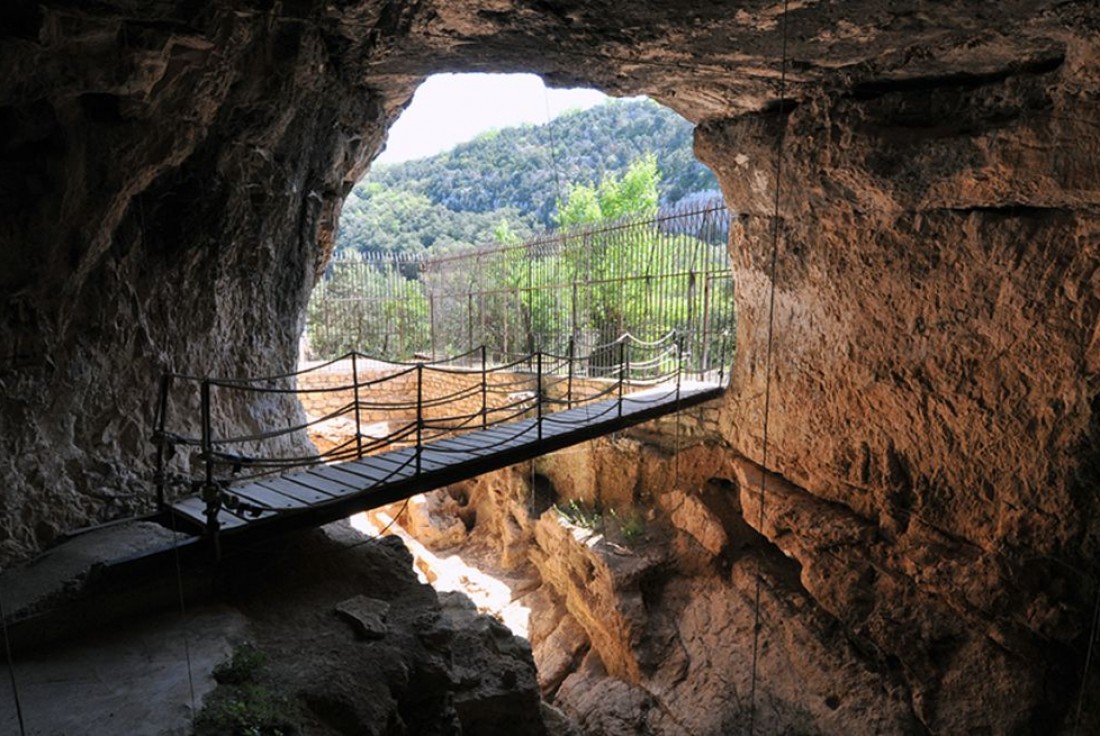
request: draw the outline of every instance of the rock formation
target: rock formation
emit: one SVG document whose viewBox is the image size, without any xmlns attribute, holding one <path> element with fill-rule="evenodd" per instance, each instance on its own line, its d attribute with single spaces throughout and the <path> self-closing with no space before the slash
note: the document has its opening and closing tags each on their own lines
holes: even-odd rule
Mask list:
<svg viewBox="0 0 1100 736">
<path fill-rule="evenodd" d="M 329 252 L 342 197 L 367 165 L 420 78 L 437 71 L 534 71 L 557 83 L 586 83 L 616 94 L 648 94 L 697 123 L 697 153 L 718 175 L 729 204 L 743 216 L 730 248 L 737 282 L 738 347 L 722 418 L 744 519 L 798 563 L 807 620 L 829 621 L 888 688 L 903 687 L 919 728 L 938 733 L 1044 730 L 1068 704 L 1048 691 L 1074 687 L 1081 670 L 1100 544 L 1097 372 L 1100 368 L 1098 16 L 1092 0 L 922 3 L 820 2 L 642 2 L 213 0 L 201 2 L 18 0 L 0 8 L 0 499 L 0 560 L 24 557 L 70 527 L 150 507 L 148 439 L 160 372 L 254 374 L 291 368 L 308 290 Z M 218 422 L 247 429 L 298 408 L 235 403 L 218 406 Z M 770 646 L 797 659 L 802 640 L 790 630 Z M 764 494 L 753 490 L 762 465 L 773 475 Z M 182 414 L 195 397 L 179 397 L 170 409 Z"/>
</svg>

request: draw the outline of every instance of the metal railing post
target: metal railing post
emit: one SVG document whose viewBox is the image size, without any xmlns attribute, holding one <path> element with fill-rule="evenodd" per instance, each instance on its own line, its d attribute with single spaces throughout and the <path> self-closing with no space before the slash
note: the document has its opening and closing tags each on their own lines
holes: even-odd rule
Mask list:
<svg viewBox="0 0 1100 736">
<path fill-rule="evenodd" d="M 626 341 L 624 337 L 619 344 L 619 374 L 618 397 L 618 416 L 622 416 L 624 385 L 626 370 Z"/>
<path fill-rule="evenodd" d="M 702 322 L 701 350 L 702 354 L 699 369 L 700 380 L 705 380 L 705 373 L 709 366 L 709 361 L 710 297 L 711 276 L 707 275 L 704 279 L 703 307 Z"/>
<path fill-rule="evenodd" d="M 574 364 L 575 356 L 575 338 L 571 334 L 568 345 L 568 362 L 567 383 L 566 400 L 567 408 L 572 408 L 573 398 L 572 400 L 573 390 Z"/>
<path fill-rule="evenodd" d="M 430 315 L 429 332 L 430 352 L 432 361 L 437 359 L 436 348 L 435 309 L 435 294 L 433 290 L 429 294 L 429 309 Z"/>
<path fill-rule="evenodd" d="M 357 353 L 352 351 L 354 413 L 356 436 L 356 440 L 357 458 L 362 458 L 363 454 L 361 424 L 360 394 L 357 365 Z"/>
<path fill-rule="evenodd" d="M 536 353 L 537 364 L 536 381 L 536 407 L 537 436 L 540 441 L 543 436 L 543 389 L 542 372 L 543 368 L 542 351 Z"/>
<path fill-rule="evenodd" d="M 419 476 L 421 472 L 422 464 L 421 460 L 422 452 L 424 419 L 423 412 L 423 373 L 424 365 L 422 362 L 417 364 L 417 406 L 416 429 L 416 449 L 415 453 L 416 463 L 416 472 Z"/>
<path fill-rule="evenodd" d="M 482 429 L 487 428 L 487 418 L 488 414 L 487 397 L 487 347 L 483 344 L 481 347 L 481 397 L 482 405 L 481 409 L 482 421 Z"/>
<path fill-rule="evenodd" d="M 163 510 L 166 504 L 165 493 L 166 478 L 165 459 L 166 430 L 168 405 L 168 399 L 172 382 L 172 374 L 166 372 L 162 375 L 158 400 L 156 423 L 154 429 L 154 440 L 157 446 L 156 459 L 156 465 L 154 477 L 157 505 L 158 510 Z"/>
<path fill-rule="evenodd" d="M 719 385 L 724 384 L 727 360 L 727 353 L 730 339 L 729 330 L 723 330 L 722 335 L 722 340 L 720 354 Z"/>
<path fill-rule="evenodd" d="M 202 495 L 206 505 L 205 514 L 207 518 L 206 529 L 214 546 L 215 558 L 220 559 L 219 523 L 218 519 L 221 503 L 220 490 L 214 480 L 214 469 L 212 421 L 211 412 L 211 385 L 209 380 L 203 380 L 200 387 L 201 419 L 201 445 L 205 468 L 205 476 Z"/>
<path fill-rule="evenodd" d="M 684 368 L 684 337 L 683 333 L 678 331 L 677 338 L 678 361 L 676 379 L 676 399 L 679 403 L 681 396 L 681 385 Z"/>
</svg>

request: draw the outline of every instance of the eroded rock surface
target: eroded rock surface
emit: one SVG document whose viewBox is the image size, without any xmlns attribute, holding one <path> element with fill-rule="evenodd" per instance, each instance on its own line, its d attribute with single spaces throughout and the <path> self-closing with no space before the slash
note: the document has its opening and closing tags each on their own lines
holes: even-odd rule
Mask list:
<svg viewBox="0 0 1100 736">
<path fill-rule="evenodd" d="M 588 734 L 747 734 L 751 720 L 761 733 L 939 733 L 1056 731 L 1070 699 L 1062 651 L 1050 648 L 1043 634 L 988 609 L 1000 569 L 935 530 L 914 526 L 904 540 L 894 539 L 844 505 L 818 497 L 772 473 L 764 479 L 758 466 L 717 443 L 691 443 L 674 452 L 621 437 L 540 459 L 534 468 L 505 470 L 447 490 L 408 514 L 407 529 L 435 529 L 462 513 L 473 519 L 466 539 L 426 535 L 435 547 L 485 560 L 484 548 L 497 547 L 496 564 L 515 581 L 514 597 L 532 610 L 528 628 L 543 694 Z M 531 477 L 535 488 L 551 489 L 553 507 L 532 503 Z M 628 484 L 613 460 L 626 456 L 637 471 Z"/>
<path fill-rule="evenodd" d="M 558 83 L 588 83 L 618 94 L 647 93 L 699 124 L 696 149 L 741 217 L 730 246 L 737 285 L 738 336 L 730 391 L 722 409 L 723 464 L 743 457 L 776 473 L 775 508 L 754 506 L 741 465 L 707 507 L 723 524 L 727 552 L 745 538 L 757 558 L 790 555 L 801 568 L 778 602 L 800 600 L 838 632 L 827 677 L 873 671 L 883 696 L 866 708 L 835 692 L 824 695 L 827 711 L 855 721 L 876 708 L 885 731 L 906 719 L 931 732 L 1045 730 L 1063 711 L 1081 673 L 1100 550 L 1097 372 L 1100 368 L 1098 17 L 1092 0 L 906 3 L 861 0 L 839 3 L 709 2 L 277 2 L 41 2 L 5 3 L 0 18 L 0 561 L 24 557 L 70 527 L 151 507 L 149 436 L 160 372 L 277 374 L 292 367 L 307 291 L 328 254 L 342 198 L 380 146 L 388 126 L 423 76 L 434 71 L 535 71 Z M 693 502 L 671 497 L 666 504 L 679 523 L 669 581 L 708 567 L 722 538 Z M 298 407 L 226 396 L 214 406 L 217 427 L 237 431 L 295 423 Z M 779 677 L 762 680 L 760 697 L 797 700 L 774 717 L 825 728 L 814 691 L 790 691 Z M 516 507 L 495 526 L 517 555 L 528 534 Z M 778 662 L 811 645 L 793 633 L 801 623 L 768 639 Z M 193 424 L 198 398 L 187 392 L 169 402 L 171 415 Z M 646 666 L 624 655 L 611 669 L 644 682 Z M 667 457 L 636 470 L 642 487 L 659 482 Z M 731 560 L 720 585 L 743 593 L 744 570 Z M 776 216 L 776 146 L 782 141 L 783 163 Z M 765 395 L 770 398 L 767 458 L 763 447 Z M 627 448 L 621 462 L 647 461 Z M 743 647 L 745 629 L 727 630 Z"/>
</svg>

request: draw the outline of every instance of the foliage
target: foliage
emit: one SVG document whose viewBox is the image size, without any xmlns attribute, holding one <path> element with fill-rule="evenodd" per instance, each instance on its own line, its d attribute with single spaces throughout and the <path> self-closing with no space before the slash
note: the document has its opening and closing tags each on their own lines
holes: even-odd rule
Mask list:
<svg viewBox="0 0 1100 736">
<path fill-rule="evenodd" d="M 394 261 L 352 263 L 331 269 L 329 273 L 317 286 L 307 312 L 311 349 L 319 355 L 336 356 L 355 350 L 382 357 L 410 357 L 428 342 L 429 305 L 416 273 L 406 274 Z"/>
<path fill-rule="evenodd" d="M 216 666 L 212 674 L 219 684 L 230 685 L 236 685 L 254 681 L 266 663 L 266 657 L 263 652 L 250 643 L 245 642 L 235 648 L 230 659 L 223 662 Z"/>
<path fill-rule="evenodd" d="M 612 509 L 609 513 L 613 526 L 619 537 L 627 544 L 632 544 L 639 541 L 644 537 L 646 530 L 645 516 L 638 510 L 633 508 L 622 512 Z"/>
<path fill-rule="evenodd" d="M 592 531 L 601 531 L 603 527 L 603 515 L 596 507 L 587 505 L 574 499 L 563 505 L 555 504 L 554 508 L 560 516 L 575 526 Z"/>
<path fill-rule="evenodd" d="M 613 174 L 608 174 L 596 188 L 580 182 L 572 186 L 564 203 L 559 203 L 558 225 L 565 228 L 609 222 L 625 218 L 656 214 L 659 200 L 658 188 L 661 177 L 654 154 L 648 154 L 633 162 L 621 178 Z"/>
<path fill-rule="evenodd" d="M 386 252 L 414 253 L 442 248 L 453 249 L 494 242 L 494 230 L 504 218 L 520 241 L 554 224 L 561 187 L 569 183 L 586 187 L 597 195 L 604 181 L 624 180 L 628 169 L 638 160 L 649 156 L 659 174 L 657 196 L 667 206 L 695 193 L 718 190 L 712 173 L 694 159 L 692 148 L 692 126 L 675 113 L 649 100 L 611 101 L 588 110 L 566 113 L 547 125 L 527 125 L 491 131 L 436 156 L 398 164 L 377 166 L 354 188 L 345 203 L 337 237 L 337 252 L 381 253 Z M 617 218 L 620 214 L 605 210 L 602 217 Z"/>
<path fill-rule="evenodd" d="M 454 355 L 484 344 L 495 353 L 528 353 L 538 349 L 558 355 L 596 353 L 588 365 L 591 376 L 604 376 L 620 360 L 617 338 L 626 331 L 643 341 L 655 341 L 675 330 L 696 335 L 696 342 L 685 346 L 700 364 L 712 365 L 721 352 L 720 331 L 729 328 L 728 312 L 732 299 L 725 246 L 726 227 L 703 227 L 708 215 L 677 219 L 671 215 L 658 222 L 653 217 L 583 225 L 550 238 L 515 245 L 517 236 L 506 221 L 497 224 L 495 237 L 506 246 L 427 260 L 383 258 L 336 261 L 316 290 L 308 310 L 309 343 L 315 357 L 334 358 L 355 348 L 383 358 L 409 359 L 418 354 Z M 675 367 L 676 352 L 659 354 L 647 348 L 631 347 L 630 363 L 653 359 L 647 377 L 658 377 Z M 605 194 L 621 212 L 623 199 L 614 186 L 603 186 Z M 652 183 L 656 174 L 642 162 L 643 180 Z M 634 201 L 650 207 L 653 197 L 631 195 Z M 653 192 L 651 187 L 636 187 L 635 192 Z"/>
<path fill-rule="evenodd" d="M 289 699 L 275 691 L 264 679 L 264 667 L 267 659 L 260 650 L 249 644 L 242 644 L 235 649 L 230 659 L 214 668 L 214 676 L 219 686 L 208 698 L 195 720 L 194 732 L 196 736 L 294 736 L 301 733 L 299 712 Z"/>
<path fill-rule="evenodd" d="M 712 300 L 707 310 L 689 306 L 689 270 L 697 273 L 726 266 L 725 237 L 712 243 L 685 226 L 652 223 L 660 202 L 715 186 L 712 175 L 692 158 L 690 124 L 651 101 L 616 101 L 582 112 L 567 113 L 553 122 L 553 137 L 547 126 L 524 126 L 490 132 L 439 156 L 377 169 L 348 196 L 341 221 L 336 261 L 317 286 L 307 312 L 309 343 L 314 356 L 332 358 L 352 350 L 402 361 L 423 353 L 458 354 L 483 343 L 499 353 L 526 353 L 539 349 L 563 354 L 570 347 L 603 345 L 589 364 L 592 375 L 604 375 L 618 360 L 617 338 L 626 330 L 651 341 L 675 329 L 694 329 L 689 323 L 729 302 Z M 475 246 L 493 243 L 507 247 L 496 256 L 449 262 L 450 272 L 430 271 L 416 259 L 474 252 Z M 563 227 L 560 246 L 544 250 L 527 246 L 536 231 L 552 221 Z M 597 236 L 599 229 L 627 218 L 640 220 Z M 341 254 L 370 255 L 366 262 L 341 261 Z M 555 156 L 547 157 L 552 136 Z"/>
</svg>

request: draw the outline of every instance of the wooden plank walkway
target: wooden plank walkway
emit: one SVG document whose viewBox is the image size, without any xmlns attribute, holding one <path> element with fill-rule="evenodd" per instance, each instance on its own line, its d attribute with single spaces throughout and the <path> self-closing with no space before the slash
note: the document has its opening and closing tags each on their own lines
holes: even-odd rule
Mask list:
<svg viewBox="0 0 1100 736">
<path fill-rule="evenodd" d="M 314 467 L 229 487 L 228 492 L 243 504 L 236 509 L 223 509 L 218 513 L 222 537 L 256 531 L 273 532 L 318 525 L 413 496 L 607 434 L 719 397 L 724 389 L 716 384 L 684 381 L 677 396 L 675 387 L 660 387 L 625 395 L 621 403 L 614 398 L 543 416 L 541 433 L 536 418 L 521 419 L 423 444 L 418 473 L 415 447 L 408 447 L 344 462 Z M 169 509 L 181 523 L 199 532 L 205 527 L 205 503 L 196 495 L 172 503 Z"/>
</svg>

